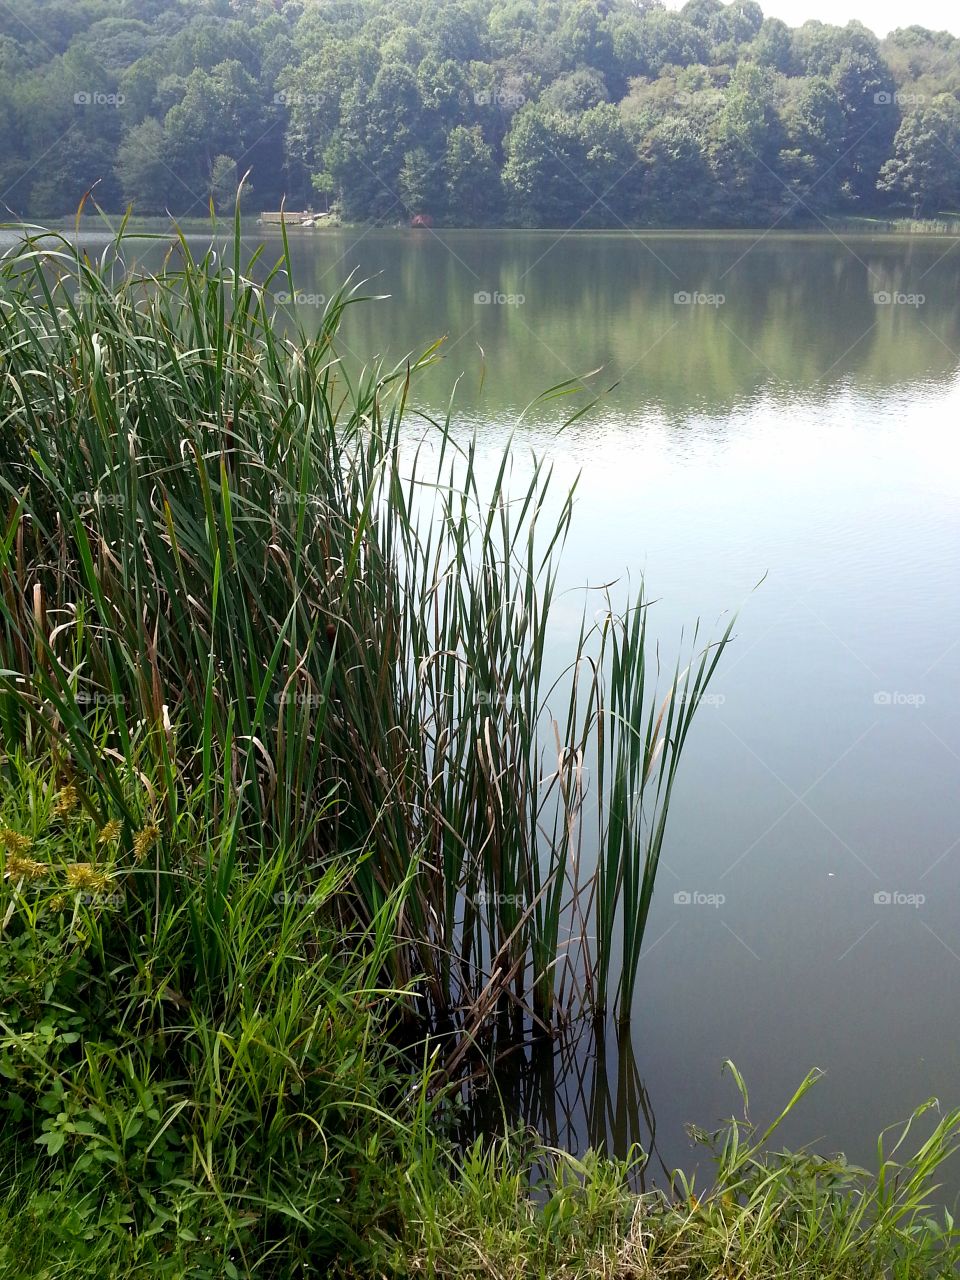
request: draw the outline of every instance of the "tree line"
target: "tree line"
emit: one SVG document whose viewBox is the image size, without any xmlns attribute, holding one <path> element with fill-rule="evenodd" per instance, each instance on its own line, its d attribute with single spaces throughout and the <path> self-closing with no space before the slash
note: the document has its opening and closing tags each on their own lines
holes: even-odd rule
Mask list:
<svg viewBox="0 0 960 1280">
<path fill-rule="evenodd" d="M 690 0 L 677 12 L 654 0 L 45 0 L 6 0 L 0 7 L 0 203 L 13 215 L 47 219 L 72 213 L 90 187 L 101 208 L 189 216 L 232 204 L 239 178 L 248 171 L 250 208 L 330 208 L 347 221 L 405 222 L 418 215 L 449 225 L 553 226 L 814 224 L 828 214 L 935 214 L 960 208 L 960 39 L 909 25 L 881 41 L 863 25 L 808 22 L 797 29 L 764 15 L 756 0 Z"/>
</svg>

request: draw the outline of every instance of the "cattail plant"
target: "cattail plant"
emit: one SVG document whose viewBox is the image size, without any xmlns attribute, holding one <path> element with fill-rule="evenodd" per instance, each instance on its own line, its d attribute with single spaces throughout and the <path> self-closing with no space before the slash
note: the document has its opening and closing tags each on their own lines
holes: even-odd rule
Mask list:
<svg viewBox="0 0 960 1280">
<path fill-rule="evenodd" d="M 398 986 L 417 980 L 430 1007 L 474 1029 L 506 1004 L 547 1024 L 567 1011 L 629 1010 L 680 756 L 697 706 L 731 632 L 692 652 L 661 680 L 648 658 L 647 607 L 641 596 L 584 624 L 559 680 L 545 676 L 558 562 L 573 510 L 573 493 L 555 498 L 543 459 L 519 482 L 507 449 L 491 482 L 479 478 L 477 443 L 446 421 L 412 423 L 408 405 L 418 372 L 436 355 L 350 377 L 337 359 L 337 326 L 361 292 L 347 287 L 330 300 L 316 334 L 270 307 L 269 284 L 292 263 L 242 263 L 238 225 L 227 264 L 211 252 L 195 259 L 183 237 L 153 275 L 128 266 L 136 240 L 124 230 L 96 264 L 66 241 L 27 236 L 0 269 L 0 421 L 7 451 L 0 463 L 0 728 L 6 740 L 51 747 L 89 782 L 89 804 L 123 812 L 125 763 L 149 757 L 158 786 L 156 842 L 187 782 L 229 834 L 208 866 L 211 915 L 231 863 L 248 856 L 242 833 L 254 825 L 307 882 L 335 858 L 349 856 L 353 873 L 336 896 L 337 910 L 368 921 L 407 883 L 390 960 Z"/>
</svg>

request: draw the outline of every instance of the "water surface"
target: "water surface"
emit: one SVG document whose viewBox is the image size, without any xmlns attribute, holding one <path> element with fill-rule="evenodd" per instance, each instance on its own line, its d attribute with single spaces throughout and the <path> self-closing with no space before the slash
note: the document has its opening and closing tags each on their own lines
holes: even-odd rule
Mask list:
<svg viewBox="0 0 960 1280">
<path fill-rule="evenodd" d="M 687 1158 L 683 1121 L 711 1124 L 736 1108 L 735 1092 L 719 1066 L 731 1056 L 749 1080 L 756 1115 L 768 1116 L 813 1065 L 827 1073 L 785 1135 L 870 1160 L 875 1134 L 933 1093 L 949 1106 L 960 1104 L 960 813 L 960 469 L 956 438 L 960 397 L 960 254 L 950 239 L 503 233 L 371 233 L 302 238 L 293 246 L 302 314 L 353 268 L 389 300 L 353 309 L 344 329 L 350 350 L 394 362 L 445 335 L 443 361 L 419 381 L 416 402 L 439 416 L 459 378 L 453 418 L 478 430 L 493 452 L 544 388 L 601 369 L 587 384 L 601 397 L 590 414 L 556 435 L 574 402 L 550 401 L 529 408 L 516 436 L 554 458 L 560 483 L 582 472 L 577 513 L 562 576 L 571 588 L 629 572 L 657 598 L 655 630 L 672 653 L 684 626 L 698 616 L 717 631 L 723 611 L 742 606 L 735 644 L 721 666 L 685 757 L 648 935 L 632 1026 L 633 1054 L 657 1119 L 659 1148 L 669 1164 Z M 576 1146 L 599 1132 L 575 1073 L 563 1088 L 573 1120 L 557 1117 L 558 1136 Z M 606 1121 L 618 1147 L 647 1127 L 622 1062 L 620 1111 L 610 1102 Z M 555 639 L 560 651 L 578 623 L 582 598 L 572 594 Z M 616 1046 L 607 1045 L 610 1079 L 618 1077 Z M 720 906 L 697 905 L 696 894 L 724 898 Z M 546 1111 L 537 1084 L 527 1105 Z"/>
</svg>

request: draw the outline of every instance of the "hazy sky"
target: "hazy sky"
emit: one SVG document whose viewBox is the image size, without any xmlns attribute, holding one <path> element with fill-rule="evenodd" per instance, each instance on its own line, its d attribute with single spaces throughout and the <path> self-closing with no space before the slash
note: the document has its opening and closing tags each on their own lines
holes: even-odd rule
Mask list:
<svg viewBox="0 0 960 1280">
<path fill-rule="evenodd" d="M 960 8 L 956 0 L 759 0 L 765 15 L 779 17 L 794 27 L 811 18 L 842 25 L 853 18 L 861 21 L 882 37 L 894 28 L 917 24 L 936 30 L 946 30 L 960 36 Z M 667 0 L 668 7 L 681 8 L 683 0 Z"/>
</svg>

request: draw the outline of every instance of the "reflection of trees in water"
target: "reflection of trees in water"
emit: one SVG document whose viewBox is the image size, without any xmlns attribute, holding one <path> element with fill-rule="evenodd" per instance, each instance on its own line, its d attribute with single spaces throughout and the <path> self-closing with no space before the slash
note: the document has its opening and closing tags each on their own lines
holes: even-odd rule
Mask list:
<svg viewBox="0 0 960 1280">
<path fill-rule="evenodd" d="M 420 402 L 442 406 L 458 373 L 465 373 L 456 401 L 464 410 L 515 414 L 552 383 L 602 367 L 595 390 L 620 382 L 607 398 L 613 412 L 654 405 L 666 412 L 722 412 L 762 391 L 775 397 L 827 398 L 841 384 L 875 393 L 921 380 L 942 380 L 955 373 L 960 357 L 960 258 L 942 241 L 777 238 L 569 236 L 556 246 L 551 236 L 507 233 L 468 236 L 444 231 L 443 238 L 368 235 L 359 245 L 295 245 L 302 289 L 318 290 L 332 262 L 346 251 L 340 274 L 359 262 L 363 276 L 380 271 L 369 292 L 391 293 L 390 300 L 350 309 L 346 339 L 355 350 L 387 352 L 392 361 L 447 334 L 444 366 L 425 374 L 420 383 Z M 524 296 L 520 305 L 474 303 L 477 291 Z M 921 307 L 876 304 L 875 294 L 924 296 Z M 724 299 L 720 304 L 674 302 L 677 293 Z"/>
<path fill-rule="evenodd" d="M 572 1025 L 556 1036 L 543 1036 L 508 1044 L 501 1053 L 491 1053 L 483 1067 L 475 1062 L 465 1074 L 460 1093 L 464 1106 L 460 1137 L 467 1142 L 479 1133 L 492 1134 L 523 1125 L 533 1128 L 548 1145 L 576 1153 L 592 1147 L 616 1159 L 636 1158 L 639 1147 L 647 1158 L 636 1174 L 639 1189 L 670 1186 L 671 1173 L 657 1152 L 656 1119 L 640 1073 L 629 1030 L 583 1020 Z"/>
</svg>

